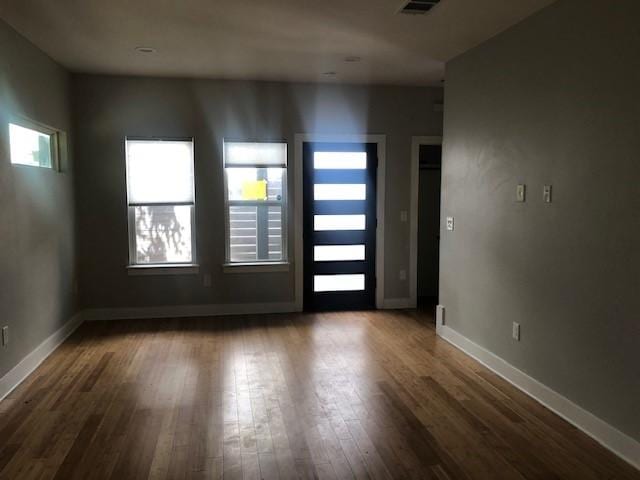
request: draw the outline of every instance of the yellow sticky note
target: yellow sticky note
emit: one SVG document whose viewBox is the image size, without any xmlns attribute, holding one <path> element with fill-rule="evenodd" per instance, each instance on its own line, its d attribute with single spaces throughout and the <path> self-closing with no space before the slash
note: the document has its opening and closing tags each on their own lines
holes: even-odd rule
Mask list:
<svg viewBox="0 0 640 480">
<path fill-rule="evenodd" d="M 263 201 L 267 200 L 267 181 L 263 179 L 264 180 L 251 181 L 247 181 L 243 182 L 242 191 L 242 196 L 243 200 Z"/>
</svg>

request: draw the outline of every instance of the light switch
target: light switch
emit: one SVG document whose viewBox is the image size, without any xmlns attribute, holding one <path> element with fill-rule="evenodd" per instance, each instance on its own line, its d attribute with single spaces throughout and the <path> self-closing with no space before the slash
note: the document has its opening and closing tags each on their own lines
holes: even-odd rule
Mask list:
<svg viewBox="0 0 640 480">
<path fill-rule="evenodd" d="M 516 194 L 516 201 L 519 202 L 525 202 L 526 196 L 526 186 L 523 184 L 519 184 L 517 185 Z"/>
<path fill-rule="evenodd" d="M 453 231 L 454 229 L 454 217 L 446 217 L 446 227 L 448 231 Z"/>
<path fill-rule="evenodd" d="M 211 287 L 212 285 L 212 278 L 210 273 L 205 273 L 203 276 L 203 286 L 206 287 Z"/>
<path fill-rule="evenodd" d="M 514 340 L 519 341 L 520 341 L 520 324 L 516 322 L 513 322 L 512 327 L 512 336 Z"/>
<path fill-rule="evenodd" d="M 408 212 L 405 210 L 404 210 L 400 212 L 400 221 L 403 222 L 407 222 L 408 218 Z"/>
<path fill-rule="evenodd" d="M 552 186 L 550 185 L 544 185 L 543 190 L 543 198 L 545 203 L 551 203 L 552 201 Z"/>
</svg>

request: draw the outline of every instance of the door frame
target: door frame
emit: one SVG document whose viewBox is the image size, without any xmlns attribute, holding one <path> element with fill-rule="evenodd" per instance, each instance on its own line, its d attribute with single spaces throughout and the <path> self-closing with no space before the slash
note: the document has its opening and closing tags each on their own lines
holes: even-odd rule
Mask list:
<svg viewBox="0 0 640 480">
<path fill-rule="evenodd" d="M 410 278 L 410 302 L 413 308 L 417 308 L 417 284 L 418 228 L 419 190 L 419 151 L 421 145 L 443 145 L 443 136 L 412 136 L 411 151 L 411 174 L 410 197 Z"/>
<path fill-rule="evenodd" d="M 294 238 L 295 302 L 296 311 L 303 311 L 303 283 L 304 279 L 303 242 L 303 143 L 307 142 L 330 143 L 375 143 L 377 147 L 378 163 L 376 183 L 377 192 L 376 205 L 377 226 L 376 231 L 376 280 L 375 303 L 378 309 L 383 308 L 384 290 L 384 224 L 385 186 L 386 135 L 377 134 L 357 134 L 353 135 L 335 134 L 296 134 L 294 141 L 294 160 L 293 164 L 294 186 L 294 219 L 293 223 L 295 227 Z"/>
</svg>

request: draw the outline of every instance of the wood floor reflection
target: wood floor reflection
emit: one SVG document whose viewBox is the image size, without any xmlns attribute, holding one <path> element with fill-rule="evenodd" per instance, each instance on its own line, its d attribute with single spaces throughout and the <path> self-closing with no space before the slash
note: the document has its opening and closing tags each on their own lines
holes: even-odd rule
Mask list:
<svg viewBox="0 0 640 480">
<path fill-rule="evenodd" d="M 573 427 L 436 336 L 430 312 L 369 312 L 230 317 L 86 323 L 0 405 L 0 479 L 253 479 L 342 478 L 487 479 L 640 479 L 640 474 Z"/>
</svg>

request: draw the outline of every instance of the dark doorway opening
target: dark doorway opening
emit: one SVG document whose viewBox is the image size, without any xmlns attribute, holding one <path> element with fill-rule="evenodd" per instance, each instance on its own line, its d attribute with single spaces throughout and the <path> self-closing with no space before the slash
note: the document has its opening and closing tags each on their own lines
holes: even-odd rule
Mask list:
<svg viewBox="0 0 640 480">
<path fill-rule="evenodd" d="M 417 295 L 418 307 L 432 309 L 438 302 L 439 276 L 440 219 L 441 171 L 442 145 L 419 145 L 419 169 L 418 210 Z"/>
</svg>

